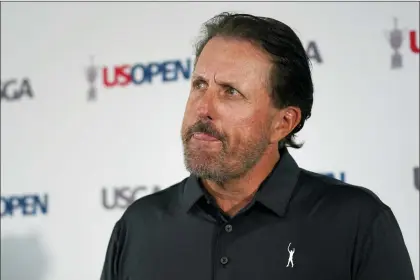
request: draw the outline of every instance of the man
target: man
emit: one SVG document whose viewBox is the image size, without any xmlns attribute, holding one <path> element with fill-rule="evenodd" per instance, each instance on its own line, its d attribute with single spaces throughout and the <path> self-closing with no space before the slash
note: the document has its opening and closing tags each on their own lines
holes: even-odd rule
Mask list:
<svg viewBox="0 0 420 280">
<path fill-rule="evenodd" d="M 308 60 L 300 40 L 288 26 L 273 19 L 243 14 L 231 14 L 223 13 L 206 22 L 204 38 L 198 43 L 190 93 L 181 130 L 186 167 L 191 174 L 188 178 L 164 190 L 140 199 L 133 203 L 116 224 L 109 243 L 101 280 L 198 280 L 222 279 L 257 280 L 293 279 L 298 280 L 414 280 L 412 265 L 400 230 L 392 211 L 368 190 L 298 168 L 286 147 L 300 148 L 294 137 L 310 116 L 313 100 L 313 88 Z"/>
</svg>

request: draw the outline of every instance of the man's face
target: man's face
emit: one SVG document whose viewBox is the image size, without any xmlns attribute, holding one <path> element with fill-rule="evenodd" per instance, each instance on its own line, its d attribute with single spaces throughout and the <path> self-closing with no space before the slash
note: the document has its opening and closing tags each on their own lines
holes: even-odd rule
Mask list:
<svg viewBox="0 0 420 280">
<path fill-rule="evenodd" d="M 229 38 L 215 37 L 208 42 L 199 57 L 193 74 L 190 94 L 186 107 L 182 127 L 182 137 L 184 149 L 185 163 L 188 171 L 204 179 L 209 179 L 220 183 L 239 177 L 248 171 L 260 159 L 270 142 L 270 129 L 274 107 L 271 102 L 269 94 L 269 79 L 271 64 L 269 57 L 251 43 L 241 40 Z"/>
</svg>

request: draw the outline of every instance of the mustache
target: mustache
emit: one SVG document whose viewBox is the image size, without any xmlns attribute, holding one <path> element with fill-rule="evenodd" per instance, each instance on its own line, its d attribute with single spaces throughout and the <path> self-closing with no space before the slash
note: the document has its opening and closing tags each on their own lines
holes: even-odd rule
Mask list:
<svg viewBox="0 0 420 280">
<path fill-rule="evenodd" d="M 187 130 L 185 134 L 185 140 L 189 140 L 193 135 L 195 133 L 204 133 L 216 138 L 221 141 L 225 140 L 225 136 L 220 132 L 209 122 L 205 122 L 201 120 L 200 120 L 190 127 Z"/>
</svg>

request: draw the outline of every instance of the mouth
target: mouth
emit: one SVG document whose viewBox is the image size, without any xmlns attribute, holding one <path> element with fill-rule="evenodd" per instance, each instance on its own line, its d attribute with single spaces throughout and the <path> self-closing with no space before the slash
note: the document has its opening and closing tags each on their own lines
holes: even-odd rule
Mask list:
<svg viewBox="0 0 420 280">
<path fill-rule="evenodd" d="M 201 133 L 195 133 L 192 135 L 192 139 L 193 138 L 200 141 L 204 141 L 211 142 L 220 141 L 219 139 L 206 133 Z"/>
</svg>

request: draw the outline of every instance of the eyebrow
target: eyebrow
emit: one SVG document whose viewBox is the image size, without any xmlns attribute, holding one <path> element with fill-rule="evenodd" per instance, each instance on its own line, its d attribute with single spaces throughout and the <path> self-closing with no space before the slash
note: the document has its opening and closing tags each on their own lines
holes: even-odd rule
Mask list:
<svg viewBox="0 0 420 280">
<path fill-rule="evenodd" d="M 235 82 L 231 81 L 222 81 L 214 79 L 216 84 L 222 86 L 227 86 L 237 88 L 237 84 Z"/>
<path fill-rule="evenodd" d="M 208 80 L 204 78 L 201 74 L 193 73 L 191 77 L 193 79 L 199 79 Z"/>
<path fill-rule="evenodd" d="M 231 81 L 222 81 L 214 79 L 216 84 L 220 86 L 222 86 L 227 87 L 225 86 L 236 88 L 239 90 L 237 87 L 238 87 L 235 82 Z M 195 73 L 193 73 L 191 77 L 192 80 L 195 80 L 200 79 L 205 81 L 208 82 L 208 79 L 203 76 L 203 75 Z"/>
</svg>

